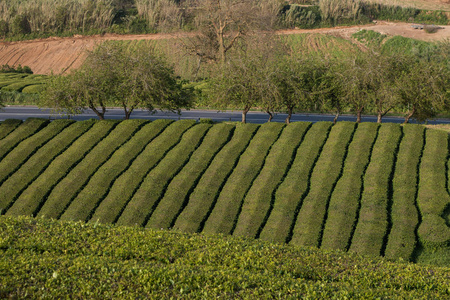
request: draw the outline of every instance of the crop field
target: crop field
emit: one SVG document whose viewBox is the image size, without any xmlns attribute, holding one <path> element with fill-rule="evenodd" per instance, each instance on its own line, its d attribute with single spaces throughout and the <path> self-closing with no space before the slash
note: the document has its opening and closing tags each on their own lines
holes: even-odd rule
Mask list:
<svg viewBox="0 0 450 300">
<path fill-rule="evenodd" d="M 9 120 L 0 123 L 0 210 L 2 215 L 17 217 L 22 215 L 92 223 L 103 223 L 196 233 L 230 235 L 293 245 L 354 252 L 371 257 L 384 257 L 409 261 L 433 262 L 450 267 L 450 176 L 449 135 L 445 131 L 426 128 L 420 125 L 409 125 L 339 122 L 335 125 L 329 122 L 308 123 L 296 122 L 291 124 L 267 123 L 262 125 L 234 123 L 206 124 L 188 120 L 179 121 L 159 120 L 152 122 L 140 120 L 75 122 L 68 120 L 49 121 L 30 119 L 24 122 Z"/>
<path fill-rule="evenodd" d="M 25 93 L 34 94 L 41 92 L 44 87 L 47 80 L 48 80 L 48 76 L 44 75 L 25 74 L 21 73 L 20 74 L 14 73 L 0 73 L 0 91 L 17 92 L 21 92 Z"/>
</svg>

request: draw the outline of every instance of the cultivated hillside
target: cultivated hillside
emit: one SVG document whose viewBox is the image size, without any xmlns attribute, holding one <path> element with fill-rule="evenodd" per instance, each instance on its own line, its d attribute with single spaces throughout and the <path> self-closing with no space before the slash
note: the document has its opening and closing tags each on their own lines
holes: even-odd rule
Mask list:
<svg viewBox="0 0 450 300">
<path fill-rule="evenodd" d="M 419 125 L 408 125 L 338 122 L 335 126 L 328 122 L 310 123 L 296 122 L 286 126 L 280 123 L 254 124 L 215 124 L 162 120 L 151 122 L 140 120 L 75 122 L 68 120 L 47 121 L 40 119 L 29 119 L 24 122 L 9 120 L 0 124 L 0 210 L 7 216 L 28 215 L 72 221 L 98 222 L 158 229 L 174 229 L 185 232 L 202 232 L 206 234 L 224 234 L 326 249 L 350 250 L 365 255 L 433 262 L 450 266 L 450 251 L 449 138 L 447 132 L 425 128 Z"/>
</svg>

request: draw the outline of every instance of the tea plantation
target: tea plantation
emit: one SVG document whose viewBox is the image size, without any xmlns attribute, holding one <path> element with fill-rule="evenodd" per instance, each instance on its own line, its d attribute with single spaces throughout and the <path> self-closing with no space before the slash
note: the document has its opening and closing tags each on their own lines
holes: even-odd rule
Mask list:
<svg viewBox="0 0 450 300">
<path fill-rule="evenodd" d="M 183 232 L 233 235 L 296 245 L 355 252 L 374 257 L 382 256 L 409 261 L 428 261 L 450 266 L 450 249 L 449 138 L 446 132 L 425 128 L 419 125 L 406 125 L 339 122 L 335 125 L 327 122 L 311 123 L 298 122 L 288 125 L 269 123 L 262 125 L 229 123 L 209 124 L 186 120 L 181 121 L 159 120 L 152 122 L 140 120 L 114 121 L 82 121 L 58 120 L 51 122 L 40 119 L 29 119 L 24 122 L 9 120 L 0 123 L 0 211 L 5 216 L 34 216 L 72 221 L 95 222 L 160 229 L 175 229 Z"/>
</svg>

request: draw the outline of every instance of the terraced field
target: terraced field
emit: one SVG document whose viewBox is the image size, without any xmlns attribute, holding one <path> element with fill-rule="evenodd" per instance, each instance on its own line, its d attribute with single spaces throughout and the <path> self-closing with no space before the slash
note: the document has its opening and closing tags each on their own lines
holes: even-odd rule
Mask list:
<svg viewBox="0 0 450 300">
<path fill-rule="evenodd" d="M 447 253 L 440 259 L 450 266 L 450 203 L 449 136 L 446 132 L 415 125 L 406 125 L 339 122 L 335 125 L 329 122 L 309 123 L 296 122 L 289 125 L 267 123 L 263 125 L 232 123 L 210 124 L 182 121 L 161 120 L 150 122 L 140 120 L 75 122 L 66 120 L 52 121 L 31 119 L 24 122 L 9 120 L 0 123 L 0 214 L 11 216 L 27 215 L 75 221 L 109 223 L 158 229 L 174 229 L 186 232 L 220 233 L 304 246 L 351 251 L 374 257 L 379 256 L 424 262 L 431 253 Z"/>
</svg>

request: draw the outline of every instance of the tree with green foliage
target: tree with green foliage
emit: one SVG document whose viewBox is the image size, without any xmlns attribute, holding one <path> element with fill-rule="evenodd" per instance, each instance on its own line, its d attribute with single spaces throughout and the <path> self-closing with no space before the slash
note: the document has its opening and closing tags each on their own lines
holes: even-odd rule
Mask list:
<svg viewBox="0 0 450 300">
<path fill-rule="evenodd" d="M 114 43 L 104 43 L 90 54 L 81 68 L 65 77 L 57 77 L 49 86 L 43 97 L 44 101 L 43 105 L 54 107 L 72 114 L 77 113 L 88 107 L 94 111 L 100 119 L 104 118 L 106 104 L 123 107 L 124 111 L 124 119 L 128 119 L 135 108 L 146 108 L 152 113 L 156 108 L 179 112 L 180 108 L 189 106 L 191 95 L 191 91 L 182 87 L 181 83 L 178 82 L 173 70 L 164 60 L 156 54 L 154 49 L 146 44 L 138 44 L 132 47 L 128 47 L 124 44 Z"/>
</svg>

